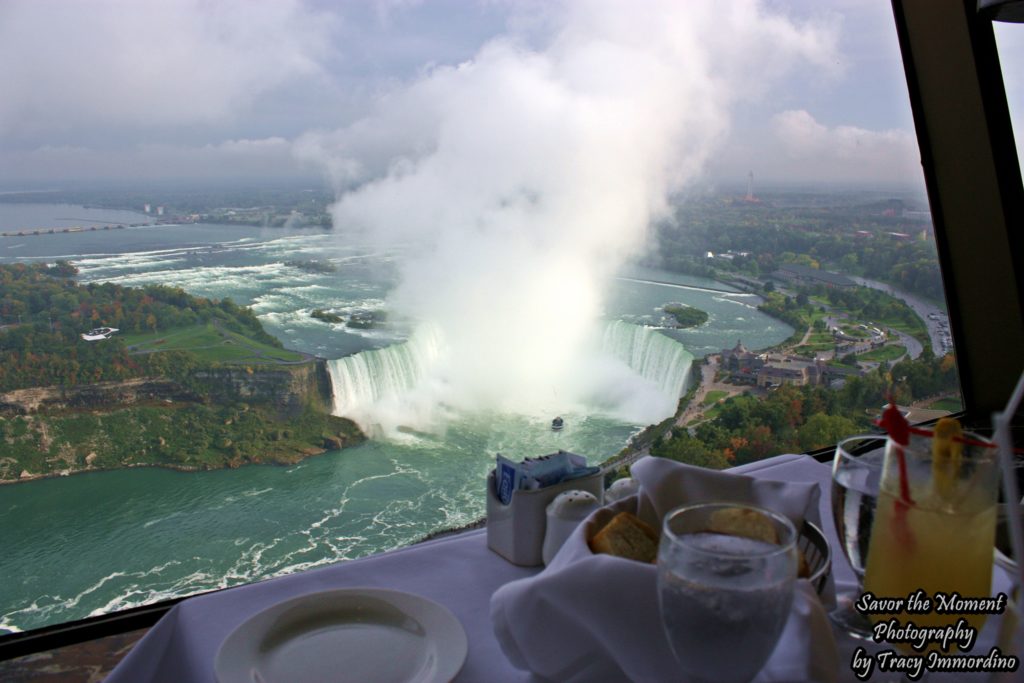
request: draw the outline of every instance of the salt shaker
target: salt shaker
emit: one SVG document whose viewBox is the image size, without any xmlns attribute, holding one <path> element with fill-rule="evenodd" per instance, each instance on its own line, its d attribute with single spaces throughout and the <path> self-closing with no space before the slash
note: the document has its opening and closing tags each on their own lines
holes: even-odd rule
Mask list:
<svg viewBox="0 0 1024 683">
<path fill-rule="evenodd" d="M 554 557 L 565 541 L 575 529 L 581 521 L 600 506 L 598 498 L 590 492 L 577 490 L 570 490 L 560 494 L 546 507 L 546 530 L 542 552 L 543 561 L 546 566 Z"/>
<path fill-rule="evenodd" d="M 639 489 L 639 482 L 632 478 L 627 477 L 615 481 L 605 492 L 604 496 L 606 505 L 628 497 L 636 493 Z"/>
</svg>

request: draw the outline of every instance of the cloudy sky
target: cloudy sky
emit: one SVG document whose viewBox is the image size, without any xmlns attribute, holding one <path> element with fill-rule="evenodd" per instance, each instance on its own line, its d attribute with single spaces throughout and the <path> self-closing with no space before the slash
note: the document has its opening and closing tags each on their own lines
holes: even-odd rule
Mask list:
<svg viewBox="0 0 1024 683">
<path fill-rule="evenodd" d="M 516 126 L 537 107 L 519 109 L 522 101 L 600 105 L 621 109 L 628 98 L 649 98 L 637 106 L 643 116 L 649 104 L 670 113 L 685 135 L 659 120 L 650 128 L 678 142 L 686 177 L 742 182 L 749 171 L 768 182 L 817 180 L 920 183 L 917 151 L 889 3 L 882 0 L 737 0 L 702 3 L 630 3 L 614 1 L 390 0 L 336 3 L 325 0 L 194 0 L 146 1 L 4 0 L 0 7 L 0 180 L 6 183 L 73 180 L 234 180 L 327 177 L 340 187 L 358 185 L 436 150 L 446 126 L 495 117 L 496 125 L 480 127 L 480 135 L 503 136 L 503 125 Z M 1024 26 L 999 31 L 1004 60 L 1024 62 Z M 687 85 L 629 89 L 618 85 L 631 68 L 636 77 Z M 1018 73 L 1006 74 L 1015 113 L 1024 108 L 1024 86 Z M 551 129 L 543 115 L 532 122 Z"/>
</svg>

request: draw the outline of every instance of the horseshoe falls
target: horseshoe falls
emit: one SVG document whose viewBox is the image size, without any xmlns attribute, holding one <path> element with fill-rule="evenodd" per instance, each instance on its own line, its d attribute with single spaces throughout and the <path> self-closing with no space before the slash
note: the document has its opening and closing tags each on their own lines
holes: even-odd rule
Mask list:
<svg viewBox="0 0 1024 683">
<path fill-rule="evenodd" d="M 685 388 L 693 356 L 682 344 L 652 328 L 616 320 L 604 323 L 597 350 L 586 354 L 569 387 L 565 387 L 566 405 L 556 412 L 600 413 L 642 423 L 657 421 L 672 413 L 679 397 Z M 379 349 L 364 351 L 329 362 L 334 394 L 334 413 L 354 419 L 371 432 L 394 435 L 395 427 L 415 425 L 417 429 L 429 428 L 430 407 L 423 407 L 424 400 L 435 404 L 458 403 L 457 397 L 445 393 L 445 378 L 434 373 L 444 353 L 443 335 L 434 327 L 421 328 L 408 341 Z M 540 403 L 549 404 L 551 400 L 544 396 Z"/>
</svg>

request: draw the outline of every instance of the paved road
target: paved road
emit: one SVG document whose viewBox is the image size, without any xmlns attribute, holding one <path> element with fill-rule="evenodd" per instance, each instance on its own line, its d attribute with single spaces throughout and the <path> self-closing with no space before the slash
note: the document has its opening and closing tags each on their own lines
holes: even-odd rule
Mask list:
<svg viewBox="0 0 1024 683">
<path fill-rule="evenodd" d="M 948 317 L 945 312 L 934 304 L 914 295 L 899 290 L 889 284 L 855 276 L 848 276 L 860 285 L 885 292 L 898 299 L 902 300 L 913 309 L 926 325 L 931 341 L 933 352 L 936 356 L 944 355 L 942 339 L 945 335 L 948 328 L 943 326 L 944 321 L 948 327 Z M 932 315 L 937 315 L 938 319 L 931 318 Z"/>
<path fill-rule="evenodd" d="M 901 344 L 907 348 L 907 354 L 912 359 L 916 359 L 920 357 L 923 351 L 923 346 L 919 340 L 905 333 L 898 330 L 894 330 L 890 329 L 889 331 L 895 333 L 899 338 Z M 890 363 L 893 364 L 902 360 L 902 357 Z"/>
</svg>

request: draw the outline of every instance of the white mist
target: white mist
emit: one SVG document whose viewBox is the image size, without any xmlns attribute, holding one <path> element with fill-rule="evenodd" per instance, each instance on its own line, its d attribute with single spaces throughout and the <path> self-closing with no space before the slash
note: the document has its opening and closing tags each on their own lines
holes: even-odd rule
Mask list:
<svg viewBox="0 0 1024 683">
<path fill-rule="evenodd" d="M 373 116 L 335 132 L 306 135 L 298 145 L 305 157 L 322 161 L 338 187 L 339 197 L 332 209 L 336 230 L 384 245 L 413 245 L 401 264 L 401 281 L 388 302 L 397 312 L 423 322 L 436 342 L 429 365 L 412 386 L 350 409 L 362 422 L 427 427 L 447 407 L 459 410 L 490 409 L 543 415 L 582 407 L 646 424 L 670 415 L 678 397 L 618 359 L 603 346 L 602 301 L 612 273 L 644 246 L 648 225 L 666 215 L 669 197 L 695 178 L 727 131 L 730 111 L 737 101 L 764 93 L 769 84 L 800 60 L 829 68 L 836 34 L 819 26 L 797 25 L 752 1 L 624 3 L 610 0 L 533 6 L 530 37 L 512 33 L 485 45 L 473 59 L 460 65 L 428 68 L 419 79 L 383 95 Z"/>
</svg>

